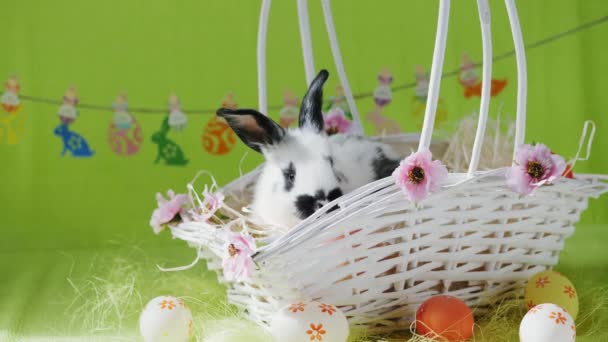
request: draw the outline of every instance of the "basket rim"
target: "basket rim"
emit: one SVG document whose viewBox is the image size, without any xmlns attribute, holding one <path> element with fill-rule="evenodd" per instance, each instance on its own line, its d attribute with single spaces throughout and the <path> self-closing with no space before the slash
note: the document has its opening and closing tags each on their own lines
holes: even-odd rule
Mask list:
<svg viewBox="0 0 608 342">
<path fill-rule="evenodd" d="M 255 262 L 262 262 L 278 252 L 278 247 L 293 239 L 301 238 L 317 227 L 323 225 L 338 216 L 341 210 L 338 210 L 328 213 L 330 209 L 337 205 L 341 208 L 370 194 L 379 190 L 391 188 L 390 191 L 400 191 L 399 187 L 395 184 L 392 175 L 362 186 L 345 195 L 326 204 L 310 216 L 295 226 L 290 228 L 288 232 L 275 238 L 265 246 L 260 247 L 252 257 Z M 448 180 L 442 185 L 440 190 L 428 196 L 425 201 L 432 200 L 436 195 L 449 189 L 456 191 L 464 186 L 489 178 L 496 178 L 497 182 L 504 183 L 504 173 L 511 167 L 506 167 L 482 171 L 477 171 L 472 178 L 465 172 L 448 172 Z M 606 187 L 595 194 L 589 195 L 589 197 L 597 197 L 608 190 L 608 174 L 591 174 L 577 173 L 573 179 L 561 178 L 554 185 L 568 183 L 579 182 L 581 186 L 588 185 L 590 181 L 597 181 Z M 256 176 L 261 171 L 263 163 L 250 172 L 236 179 L 221 189 L 231 191 L 233 187 L 238 190 L 245 183 Z M 555 191 L 553 187 L 543 187 L 538 191 Z"/>
</svg>

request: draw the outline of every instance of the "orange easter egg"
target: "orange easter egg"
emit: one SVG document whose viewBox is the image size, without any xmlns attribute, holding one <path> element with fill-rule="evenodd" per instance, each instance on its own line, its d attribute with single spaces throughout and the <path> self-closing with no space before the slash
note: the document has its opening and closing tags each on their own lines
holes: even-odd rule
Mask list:
<svg viewBox="0 0 608 342">
<path fill-rule="evenodd" d="M 416 331 L 419 335 L 441 341 L 455 342 L 456 341 L 467 341 L 473 336 L 474 320 L 472 312 L 468 306 L 461 300 L 452 296 L 440 295 L 429 299 L 422 304 L 417 311 L 416 316 Z"/>
<path fill-rule="evenodd" d="M 205 127 L 201 138 L 202 140 L 202 145 L 205 151 L 214 155 L 223 155 L 229 153 L 234 147 L 236 143 L 236 135 L 224 119 L 216 116 L 213 116 L 207 123 Z"/>
</svg>

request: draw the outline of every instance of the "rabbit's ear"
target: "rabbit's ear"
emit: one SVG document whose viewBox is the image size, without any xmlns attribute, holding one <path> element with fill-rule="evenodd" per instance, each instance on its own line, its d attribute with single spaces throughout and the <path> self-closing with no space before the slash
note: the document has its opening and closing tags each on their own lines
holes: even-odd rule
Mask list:
<svg viewBox="0 0 608 342">
<path fill-rule="evenodd" d="M 168 132 L 170 128 L 168 120 L 169 120 L 167 116 L 162 122 L 160 131 L 164 134 Z"/>
<path fill-rule="evenodd" d="M 310 85 L 301 105 L 299 119 L 299 127 L 303 128 L 306 127 L 311 128 L 317 132 L 320 132 L 324 130 L 324 122 L 322 110 L 323 98 L 322 88 L 329 75 L 328 71 L 322 69 Z"/>
<path fill-rule="evenodd" d="M 268 117 L 252 109 L 232 109 L 222 108 L 217 110 L 217 115 L 225 119 L 234 131 L 244 143 L 257 152 L 261 152 L 261 147 L 280 143 L 283 139 L 285 135 L 285 130 L 278 124 Z"/>
</svg>

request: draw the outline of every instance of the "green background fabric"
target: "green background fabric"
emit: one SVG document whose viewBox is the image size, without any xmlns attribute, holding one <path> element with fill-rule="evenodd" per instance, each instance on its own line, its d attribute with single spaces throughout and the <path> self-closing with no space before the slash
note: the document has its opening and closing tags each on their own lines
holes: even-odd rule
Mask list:
<svg viewBox="0 0 608 342">
<path fill-rule="evenodd" d="M 149 252 L 154 263 L 187 262 L 192 254 L 183 242 L 170 240 L 169 233 L 154 237 L 147 223 L 155 204 L 154 193 L 172 188 L 180 193 L 199 169 L 210 170 L 222 185 L 239 175 L 239 161 L 248 149 L 240 142 L 227 156 L 213 156 L 202 150 L 201 135 L 210 114 L 190 114 L 187 128 L 180 134 L 170 133 L 170 138 L 180 144 L 190 162 L 185 168 L 155 164 L 156 146 L 149 140 L 167 114 L 132 113 L 143 126 L 144 143 L 139 153 L 129 157 L 114 155 L 107 142 L 107 131 L 114 112 L 80 109 L 80 115 L 71 128 L 86 138 L 96 154 L 91 158 L 60 157 L 61 140 L 52 133 L 58 122 L 56 105 L 23 101 L 25 128 L 16 146 L 0 142 L 0 232 L 0 329 L 20 334 L 61 334 L 62 316 L 48 314 L 62 306 L 54 299 L 57 292 L 69 297 L 71 289 L 65 280 L 71 264 L 64 255 L 78 255 L 73 273 L 84 274 L 95 270 L 105 258 L 91 259 L 95 253 L 112 255 L 116 241 L 136 245 Z M 165 108 L 168 96 L 173 90 L 180 96 L 184 110 L 220 107 L 224 95 L 232 90 L 240 107 L 255 107 L 257 103 L 255 54 L 260 1 L 126 1 L 22 0 L 1 2 L 0 25 L 3 41 L 0 57 L 0 75 L 18 74 L 22 94 L 60 100 L 68 86 L 75 85 L 81 102 L 110 106 L 119 92 L 127 91 L 130 107 Z M 608 173 L 608 145 L 607 48 L 608 24 L 603 24 L 528 51 L 528 113 L 526 142 L 539 141 L 568 158 L 575 154 L 584 119 L 593 119 L 598 127 L 591 160 L 577 164 L 575 172 Z M 437 2 L 420 0 L 336 1 L 331 3 L 348 78 L 355 93 L 370 93 L 377 85 L 376 75 L 385 67 L 392 71 L 396 85 L 414 82 L 415 65 L 430 69 L 436 21 Z M 295 1 L 274 1 L 271 9 L 268 40 L 268 89 L 270 105 L 281 105 L 284 90 L 289 89 L 301 97 L 306 88 L 299 38 Z M 601 246 L 608 242 L 608 196 L 591 202 L 564 254 L 565 269 L 585 288 L 606 285 L 607 260 Z M 522 1 L 518 2 L 525 42 L 533 42 L 608 14 L 608 2 L 601 0 L 573 1 Z M 476 62 L 481 58 L 480 34 L 475 1 L 453 2 L 445 64 L 446 72 L 459 68 L 462 54 L 467 51 Z M 332 75 L 326 89 L 326 96 L 333 95 L 338 81 L 325 32 L 320 3 L 311 0 L 310 13 L 316 68 L 327 68 Z M 449 118 L 437 128 L 449 132 L 458 119 L 478 109 L 479 98 L 464 99 L 462 87 L 454 76 L 443 81 L 440 94 Z M 413 88 L 396 91 L 384 113 L 408 132 L 418 131 L 423 118 L 412 115 Z M 504 103 L 504 113 L 515 115 L 516 73 L 514 57 L 494 63 L 494 78 L 508 78 L 508 86 L 491 103 L 491 115 L 496 115 L 499 104 Z M 496 55 L 513 49 L 510 30 L 502 1 L 492 1 L 494 51 Z M 243 171 L 250 170 L 262 160 L 250 152 L 243 163 Z M 357 102 L 362 117 L 374 107 L 372 97 Z M 217 288 L 211 275 L 205 275 L 208 286 Z M 268 114 L 278 119 L 278 109 Z M 366 130 L 372 133 L 372 126 L 366 121 Z"/>
</svg>

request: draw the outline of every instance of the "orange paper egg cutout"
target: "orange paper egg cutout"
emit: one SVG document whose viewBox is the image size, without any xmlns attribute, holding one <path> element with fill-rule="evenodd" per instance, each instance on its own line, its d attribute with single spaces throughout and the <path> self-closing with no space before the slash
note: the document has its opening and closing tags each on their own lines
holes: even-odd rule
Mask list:
<svg viewBox="0 0 608 342">
<path fill-rule="evenodd" d="M 224 155 L 230 152 L 235 146 L 237 141 L 235 132 L 232 129 L 224 119 L 214 115 L 207 123 L 203 130 L 201 138 L 202 146 L 207 153 L 214 155 Z M 236 109 L 238 106 L 234 99 L 234 94 L 230 91 L 223 99 L 221 107 L 223 108 Z"/>
<path fill-rule="evenodd" d="M 417 334 L 440 341 L 445 341 L 452 342 L 469 340 L 473 336 L 474 320 L 472 312 L 468 306 L 461 300 L 451 296 L 442 295 L 432 297 L 423 303 L 416 312 L 416 330 Z"/>
<path fill-rule="evenodd" d="M 204 129 L 202 136 L 202 145 L 205 151 L 213 155 L 223 155 L 229 153 L 234 147 L 236 143 L 236 135 L 224 119 L 216 116 L 210 119 Z"/>
</svg>

